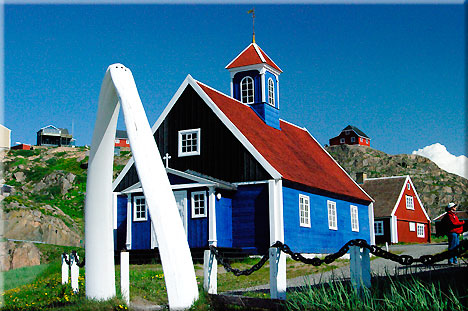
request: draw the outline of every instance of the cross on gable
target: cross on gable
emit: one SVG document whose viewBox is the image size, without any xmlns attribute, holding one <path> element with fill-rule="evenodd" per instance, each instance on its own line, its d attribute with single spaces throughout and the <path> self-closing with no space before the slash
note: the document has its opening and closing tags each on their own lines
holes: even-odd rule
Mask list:
<svg viewBox="0 0 468 311">
<path fill-rule="evenodd" d="M 171 157 L 167 152 L 163 158 L 165 161 L 165 167 L 168 168 L 169 166 L 168 167 L 169 163 L 169 159 L 171 159 Z"/>
</svg>

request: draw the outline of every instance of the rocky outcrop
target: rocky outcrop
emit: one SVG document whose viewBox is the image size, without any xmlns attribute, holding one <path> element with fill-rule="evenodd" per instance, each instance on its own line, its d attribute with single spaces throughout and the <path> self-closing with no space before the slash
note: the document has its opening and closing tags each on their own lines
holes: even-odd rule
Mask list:
<svg viewBox="0 0 468 311">
<path fill-rule="evenodd" d="M 44 215 L 41 211 L 37 210 L 19 209 L 21 210 L 13 210 L 3 214 L 4 232 L 4 237 L 10 239 L 33 241 L 40 241 L 49 244 L 61 245 L 80 246 L 80 242 L 81 238 L 78 232 L 77 228 L 67 226 L 63 220 L 55 215 Z M 61 215 L 62 218 L 67 219 L 67 215 Z"/>
<path fill-rule="evenodd" d="M 0 242 L 0 271 L 7 271 L 13 269 L 22 268 L 20 267 L 39 265 L 40 263 L 41 253 L 37 247 L 32 243 L 16 243 L 9 241 Z"/>
<path fill-rule="evenodd" d="M 369 147 L 359 146 L 340 145 L 326 147 L 326 149 L 333 157 L 348 173 L 352 178 L 356 179 L 356 173 L 361 172 L 366 173 L 368 178 L 409 175 L 413 182 L 421 200 L 429 215 L 432 219 L 444 212 L 444 207 L 450 202 L 458 202 L 462 207 L 462 209 L 468 209 L 467 194 L 468 184 L 468 180 L 457 175 L 449 173 L 441 169 L 433 162 L 429 159 L 418 155 L 410 155 L 404 154 L 394 155 L 390 155 L 383 152 Z"/>
</svg>

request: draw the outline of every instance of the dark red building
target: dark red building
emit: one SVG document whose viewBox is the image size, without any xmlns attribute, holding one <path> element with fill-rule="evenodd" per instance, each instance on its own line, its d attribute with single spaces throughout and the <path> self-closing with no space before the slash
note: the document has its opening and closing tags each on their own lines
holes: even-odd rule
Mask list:
<svg viewBox="0 0 468 311">
<path fill-rule="evenodd" d="M 370 146 L 370 138 L 363 132 L 354 126 L 349 125 L 343 129 L 339 135 L 329 140 L 329 145 L 340 145 L 344 144 L 351 145 L 357 145 Z"/>
<path fill-rule="evenodd" d="M 115 147 L 130 147 L 129 141 L 128 139 L 127 132 L 122 130 L 117 130 L 116 132 L 115 143 Z"/>
</svg>

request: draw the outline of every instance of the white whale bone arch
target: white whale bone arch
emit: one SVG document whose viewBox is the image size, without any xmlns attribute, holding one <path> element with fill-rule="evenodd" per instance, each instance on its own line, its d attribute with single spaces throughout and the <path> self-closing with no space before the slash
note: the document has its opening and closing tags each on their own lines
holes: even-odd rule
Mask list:
<svg viewBox="0 0 468 311">
<path fill-rule="evenodd" d="M 170 310 L 179 310 L 189 308 L 198 297 L 198 288 L 191 255 L 186 236 L 169 181 L 138 93 L 134 79 L 130 70 L 121 64 L 113 64 L 107 69 L 100 91 L 98 111 L 89 158 L 85 207 L 85 213 L 86 295 L 89 299 L 106 300 L 116 296 L 115 283 L 112 201 L 112 183 L 114 143 L 119 110 L 121 105 L 123 112 L 129 141 L 136 168 L 142 187 L 149 213 L 158 238 L 159 249 L 166 285 Z"/>
</svg>

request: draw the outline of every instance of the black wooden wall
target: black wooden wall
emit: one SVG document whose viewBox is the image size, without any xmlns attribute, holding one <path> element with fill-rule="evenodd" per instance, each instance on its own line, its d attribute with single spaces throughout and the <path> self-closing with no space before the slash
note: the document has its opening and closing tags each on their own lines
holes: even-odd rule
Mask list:
<svg viewBox="0 0 468 311">
<path fill-rule="evenodd" d="M 182 94 L 165 119 L 154 134 L 155 139 L 159 149 L 161 158 L 168 152 L 171 157 L 168 167 L 183 171 L 188 169 L 229 182 L 253 181 L 271 179 L 270 175 L 264 169 L 235 137 L 193 89 L 189 85 Z M 200 137 L 201 150 L 200 155 L 184 157 L 178 157 L 178 131 L 201 128 Z M 132 166 L 115 191 L 120 191 L 132 185 L 138 181 L 136 170 Z"/>
</svg>

